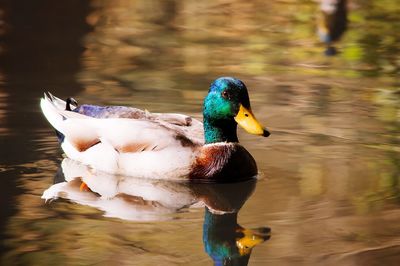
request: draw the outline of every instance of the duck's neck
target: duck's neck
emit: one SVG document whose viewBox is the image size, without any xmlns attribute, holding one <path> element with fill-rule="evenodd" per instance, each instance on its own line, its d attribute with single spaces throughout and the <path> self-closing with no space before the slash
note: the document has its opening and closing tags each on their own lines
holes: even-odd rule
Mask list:
<svg viewBox="0 0 400 266">
<path fill-rule="evenodd" d="M 204 129 L 205 143 L 207 144 L 219 142 L 238 142 L 237 133 L 236 134 L 237 128 L 237 123 L 233 119 L 231 120 L 228 119 L 215 121 L 205 117 L 204 120 Z"/>
</svg>

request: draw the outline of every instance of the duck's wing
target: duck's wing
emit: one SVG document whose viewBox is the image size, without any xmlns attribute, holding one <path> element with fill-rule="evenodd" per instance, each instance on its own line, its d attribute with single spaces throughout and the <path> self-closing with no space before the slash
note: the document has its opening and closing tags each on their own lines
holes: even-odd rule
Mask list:
<svg viewBox="0 0 400 266">
<path fill-rule="evenodd" d="M 100 119 L 111 118 L 121 118 L 132 119 L 155 122 L 165 127 L 178 132 L 187 138 L 196 143 L 204 144 L 203 124 L 198 120 L 186 115 L 174 113 L 152 113 L 146 110 L 141 110 L 137 108 L 122 106 L 101 106 L 84 104 L 79 106 L 73 106 L 73 112 L 86 116 Z M 66 102 L 48 92 L 47 92 L 44 99 L 51 103 L 56 110 L 67 116 L 72 116 L 74 115 L 66 113 Z"/>
<path fill-rule="evenodd" d="M 203 124 L 198 120 L 186 115 L 174 113 L 152 113 L 146 110 L 141 110 L 133 107 L 117 106 L 106 106 L 86 105 L 87 104 L 79 106 L 72 111 L 88 116 L 101 119 L 106 118 L 108 119 L 113 118 L 119 118 L 132 119 L 152 122 L 163 125 L 165 127 L 179 132 L 195 142 L 204 143 Z"/>
<path fill-rule="evenodd" d="M 158 121 L 122 118 L 117 118 L 101 119 L 95 118 L 75 112 L 62 110 L 59 103 L 46 95 L 41 100 L 41 107 L 43 112 L 47 119 L 57 131 L 64 135 L 64 139 L 68 141 L 78 152 L 84 151 L 100 143 L 106 143 L 115 149 L 116 151 L 124 153 L 129 152 L 139 152 L 151 150 L 160 150 L 172 146 L 178 147 L 181 146 L 192 146 L 194 147 L 200 145 L 194 140 L 188 138 L 183 130 L 179 130 L 179 127 L 171 124 Z"/>
<path fill-rule="evenodd" d="M 88 116 L 95 118 L 120 118 L 141 119 L 146 119 L 146 112 L 137 108 L 121 106 L 101 106 L 85 104 L 79 106 L 72 111 Z"/>
<path fill-rule="evenodd" d="M 152 120 L 159 120 L 173 124 L 179 126 L 191 126 L 191 125 L 195 119 L 189 116 L 181 114 L 171 113 L 153 113 L 143 110 L 137 108 L 122 106 L 104 106 L 90 105 L 84 104 L 74 109 L 73 111 L 78 113 L 96 118 L 127 118 L 131 119 Z M 197 119 L 194 123 L 199 122 Z"/>
</svg>

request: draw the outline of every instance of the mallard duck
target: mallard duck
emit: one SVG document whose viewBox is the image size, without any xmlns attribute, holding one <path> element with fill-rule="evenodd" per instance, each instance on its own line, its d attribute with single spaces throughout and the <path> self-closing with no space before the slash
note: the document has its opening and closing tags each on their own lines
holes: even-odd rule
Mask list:
<svg viewBox="0 0 400 266">
<path fill-rule="evenodd" d="M 332 44 L 340 39 L 345 31 L 346 31 L 348 22 L 347 17 L 347 0 L 320 0 L 319 11 L 317 18 L 317 32 L 321 41 L 326 45 L 325 55 L 330 56 L 337 55 L 337 50 Z"/>
<path fill-rule="evenodd" d="M 211 85 L 203 106 L 203 123 L 188 116 L 170 113 L 166 114 L 152 113 L 129 107 L 113 106 L 77 105 L 75 100 L 64 101 L 48 93 L 41 100 L 41 107 L 44 115 L 56 131 L 63 150 L 68 157 L 91 167 L 108 173 L 145 178 L 168 179 L 186 179 L 193 180 L 226 181 L 242 179 L 257 175 L 257 167 L 254 159 L 248 151 L 238 143 L 237 130 L 237 123 L 249 133 L 266 137 L 271 134 L 257 121 L 252 112 L 247 89 L 244 83 L 237 79 L 229 77 L 222 77 L 215 80 Z"/>
</svg>

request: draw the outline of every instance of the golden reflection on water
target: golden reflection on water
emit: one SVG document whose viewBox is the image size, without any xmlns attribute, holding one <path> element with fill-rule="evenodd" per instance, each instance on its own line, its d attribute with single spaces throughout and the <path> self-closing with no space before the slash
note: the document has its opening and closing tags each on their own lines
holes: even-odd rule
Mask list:
<svg viewBox="0 0 400 266">
<path fill-rule="evenodd" d="M 124 104 L 161 112 L 182 112 L 200 118 L 202 100 L 211 81 L 221 75 L 238 76 L 248 86 L 253 109 L 259 120 L 268 125 L 273 134 L 266 142 L 240 132 L 240 140 L 256 159 L 262 175 L 255 192 L 240 213 L 240 223 L 252 228 L 269 225 L 274 234 L 270 241 L 255 248 L 249 265 L 393 265 L 398 259 L 400 240 L 399 212 L 400 188 L 399 152 L 400 104 L 398 79 L 400 42 L 398 14 L 400 6 L 395 0 L 349 1 L 349 29 L 336 45 L 339 52 L 335 57 L 325 57 L 316 33 L 315 20 L 319 5 L 312 1 L 90 1 L 90 10 L 84 20 L 93 28 L 78 41 L 85 49 L 79 59 L 81 67 L 73 78 L 83 88 L 70 93 L 81 103 Z M 7 73 L 0 68 L 0 137 L 21 133 L 21 138 L 34 138 L 34 149 L 29 148 L 28 162 L 18 165 L 1 165 L 2 173 L 18 181 L 15 186 L 22 191 L 13 200 L 16 210 L 7 220 L 5 246 L 9 249 L 0 262 L 27 264 L 38 261 L 48 264 L 119 264 L 208 265 L 212 262 L 205 252 L 202 240 L 203 211 L 198 209 L 183 210 L 168 217 L 174 219 L 154 222 L 135 222 L 103 217 L 104 212 L 62 199 L 46 205 L 40 196 L 53 182 L 53 176 L 61 158 L 53 132 L 44 125 L 39 129 L 21 129 L 32 113 L 38 112 L 37 105 L 26 110 L 16 102 L 27 97 L 25 93 L 15 96 L 16 87 L 4 88 L 8 84 Z M 42 93 L 41 81 L 47 77 L 38 76 L 37 97 Z M 20 112 L 19 121 L 11 120 L 9 115 Z M 56 94 L 58 87 L 66 84 L 52 84 Z"/>
</svg>

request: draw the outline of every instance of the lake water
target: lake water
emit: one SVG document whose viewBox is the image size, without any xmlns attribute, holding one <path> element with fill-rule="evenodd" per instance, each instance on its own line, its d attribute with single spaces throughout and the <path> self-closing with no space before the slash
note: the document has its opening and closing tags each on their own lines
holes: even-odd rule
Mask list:
<svg viewBox="0 0 400 266">
<path fill-rule="evenodd" d="M 110 1 L 19 1 L 5 0 L 0 4 L 0 265 L 213 265 L 213 260 L 228 265 L 370 265 L 398 265 L 400 258 L 400 56 L 400 2 L 389 0 L 347 1 L 347 29 L 333 45 L 337 53 L 331 56 L 316 32 L 324 17 L 315 1 Z M 239 141 L 254 155 L 260 171 L 258 180 L 235 184 L 191 184 L 156 182 L 126 178 L 116 180 L 106 176 L 97 177 L 102 183 L 93 182 L 95 174 L 82 174 L 82 178 L 94 192 L 103 192 L 103 198 L 81 186 L 81 180 L 72 180 L 60 189 L 62 198 L 45 202 L 41 195 L 55 184 L 65 184 L 62 172 L 67 167 L 53 131 L 40 112 L 39 99 L 46 90 L 62 98 L 71 96 L 83 103 L 133 106 L 155 112 L 179 112 L 201 119 L 202 102 L 211 81 L 220 76 L 236 76 L 248 86 L 253 111 L 272 133 L 268 139 L 252 136 L 239 129 Z M 127 190 L 118 196 L 114 192 L 114 187 Z"/>
</svg>

